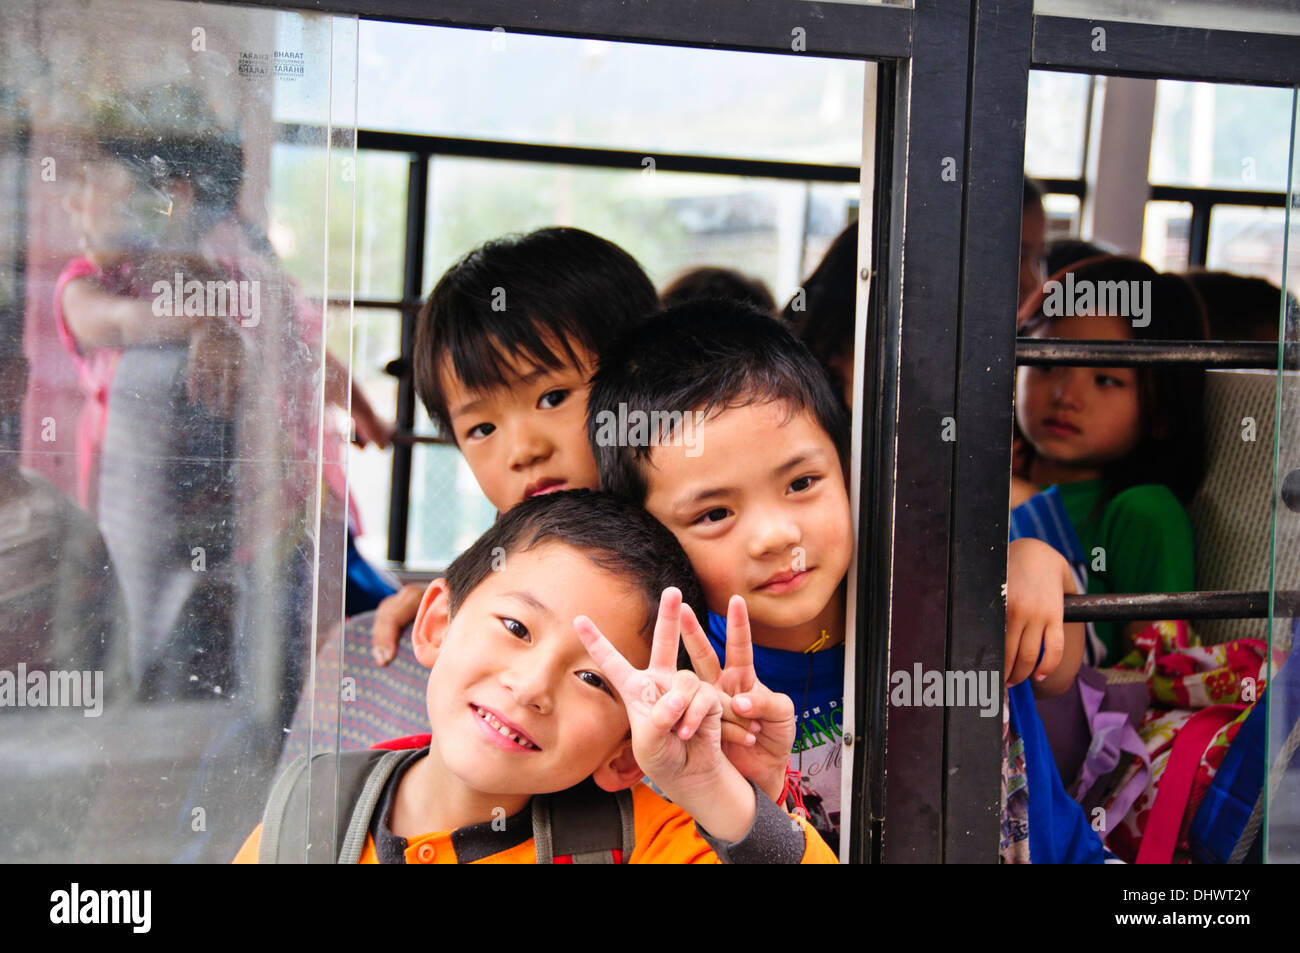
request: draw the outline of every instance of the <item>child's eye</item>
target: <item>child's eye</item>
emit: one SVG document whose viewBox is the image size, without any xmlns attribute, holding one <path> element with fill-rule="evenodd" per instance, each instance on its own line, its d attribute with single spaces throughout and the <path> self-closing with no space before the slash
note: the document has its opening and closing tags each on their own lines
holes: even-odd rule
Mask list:
<svg viewBox="0 0 1300 953">
<path fill-rule="evenodd" d="M 725 508 L 720 507 L 710 510 L 703 514 L 696 520 L 696 524 L 715 524 L 727 518 L 729 511 Z"/>
<path fill-rule="evenodd" d="M 603 691 L 613 697 L 613 693 L 610 687 L 600 675 L 590 671 L 582 671 L 577 673 L 579 679 L 599 690 Z"/>
<path fill-rule="evenodd" d="M 530 633 L 524 625 L 516 620 L 508 617 L 499 617 L 504 627 L 510 634 L 519 639 L 527 642 L 531 642 Z"/>
<path fill-rule="evenodd" d="M 551 409 L 559 405 L 566 399 L 570 392 L 563 389 L 557 389 L 548 392 L 539 399 L 538 406 L 543 409 Z"/>
<path fill-rule="evenodd" d="M 789 488 L 797 493 L 805 491 L 813 486 L 817 482 L 819 478 L 814 476 L 804 476 L 792 481 Z"/>
<path fill-rule="evenodd" d="M 488 423 L 482 423 L 469 429 L 466 434 L 467 438 L 485 437 L 491 434 L 496 429 L 494 424 Z"/>
<path fill-rule="evenodd" d="M 1097 383 L 1103 387 L 1120 387 L 1124 386 L 1124 381 L 1113 375 L 1103 374 L 1099 374 L 1096 378 Z"/>
</svg>

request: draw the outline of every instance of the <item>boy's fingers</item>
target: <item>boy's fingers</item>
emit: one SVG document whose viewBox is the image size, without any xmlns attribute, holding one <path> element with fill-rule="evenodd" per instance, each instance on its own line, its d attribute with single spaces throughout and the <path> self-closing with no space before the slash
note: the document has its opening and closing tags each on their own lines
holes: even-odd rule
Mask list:
<svg viewBox="0 0 1300 953">
<path fill-rule="evenodd" d="M 649 671 L 671 672 L 676 670 L 679 639 L 680 612 L 682 604 L 681 591 L 674 587 L 668 587 L 662 592 L 659 612 L 654 630 Z"/>
<path fill-rule="evenodd" d="M 1036 632 L 1033 627 L 1029 626 L 1020 633 L 1018 644 L 1007 680 L 1008 685 L 1018 684 L 1030 675 L 1034 668 L 1037 658 L 1042 636 L 1041 632 Z"/>
<path fill-rule="evenodd" d="M 715 683 L 721 673 L 721 669 L 715 652 L 711 643 L 702 628 L 694 612 L 688 604 L 683 603 L 681 615 L 681 635 L 697 675 L 705 682 Z"/>
<path fill-rule="evenodd" d="M 721 742 L 725 744 L 729 743 L 751 748 L 757 741 L 756 735 L 735 724 L 725 721 L 721 725 Z"/>
<path fill-rule="evenodd" d="M 752 634 L 746 605 L 743 597 L 737 594 L 732 596 L 728 603 L 727 618 L 726 665 L 727 669 L 739 669 L 745 677 L 743 687 L 749 689 L 756 677 L 753 671 L 754 664 Z"/>
<path fill-rule="evenodd" d="M 694 699 L 702 684 L 694 674 L 686 670 L 678 670 L 673 677 L 668 691 L 652 705 L 650 715 L 652 723 L 660 732 L 672 730 Z"/>
<path fill-rule="evenodd" d="M 1047 626 L 1042 657 L 1034 671 L 1034 677 L 1036 681 L 1041 681 L 1054 672 L 1059 665 L 1063 656 L 1065 637 L 1063 620 L 1055 620 Z"/>
<path fill-rule="evenodd" d="M 573 624 L 576 632 L 592 659 L 623 697 L 625 702 L 633 696 L 624 690 L 637 671 L 603 635 L 591 620 L 585 616 L 577 616 Z"/>
<path fill-rule="evenodd" d="M 711 716 L 716 717 L 720 715 L 720 703 L 715 693 L 706 684 L 698 683 L 696 692 L 678 723 L 677 734 L 684 742 L 694 736 L 705 719 Z"/>
</svg>

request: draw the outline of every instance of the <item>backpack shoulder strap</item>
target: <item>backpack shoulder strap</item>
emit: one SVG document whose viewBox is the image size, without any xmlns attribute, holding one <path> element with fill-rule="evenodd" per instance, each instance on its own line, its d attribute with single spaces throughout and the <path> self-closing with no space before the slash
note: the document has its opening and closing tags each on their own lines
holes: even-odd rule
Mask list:
<svg viewBox="0 0 1300 953">
<path fill-rule="evenodd" d="M 635 846 L 632 794 L 628 789 L 611 793 L 601 789 L 589 779 L 574 787 L 551 795 L 534 797 L 532 803 L 532 823 L 538 863 L 611 864 L 628 862 Z"/>
<path fill-rule="evenodd" d="M 308 765 L 307 756 L 299 756 L 275 783 L 264 812 L 258 854 L 259 864 L 290 863 L 356 863 L 364 847 L 369 822 L 385 783 L 408 751 L 367 750 L 316 754 Z M 313 790 L 308 804 L 308 787 Z"/>
</svg>

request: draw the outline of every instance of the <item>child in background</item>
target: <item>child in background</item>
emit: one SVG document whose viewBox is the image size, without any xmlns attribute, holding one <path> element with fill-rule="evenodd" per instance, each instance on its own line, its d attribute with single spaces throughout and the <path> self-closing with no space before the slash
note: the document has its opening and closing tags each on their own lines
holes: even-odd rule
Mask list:
<svg viewBox="0 0 1300 953">
<path fill-rule="evenodd" d="M 1055 484 L 1089 563 L 1089 593 L 1189 592 L 1195 588 L 1192 529 L 1184 508 L 1204 475 L 1202 417 L 1204 377 L 1201 368 L 1025 366 L 1018 371 L 1016 421 L 1027 442 L 1020 496 Z M 1059 316 L 1052 280 L 1022 310 L 1020 333 L 1025 336 L 1090 340 L 1133 340 L 1156 341 L 1205 339 L 1206 325 L 1202 304 L 1183 278 L 1158 272 L 1137 259 L 1106 255 L 1071 266 L 1076 295 L 1089 288 L 1124 287 L 1129 305 L 1121 315 L 1100 307 L 1073 308 L 1075 316 Z M 1116 663 L 1128 649 L 1128 639 L 1147 623 L 1098 623 L 1094 625 L 1106 653 L 1094 662 Z M 1056 276 L 1058 296 L 1066 287 L 1064 273 Z"/>
<path fill-rule="evenodd" d="M 672 307 L 622 337 L 607 353 L 591 386 L 587 430 L 605 490 L 642 504 L 677 536 L 699 575 L 711 613 L 708 634 L 685 612 L 682 627 L 698 671 L 717 667 L 700 646 L 704 634 L 721 655 L 721 632 L 735 626 L 737 595 L 749 606 L 756 677 L 773 690 L 792 696 L 800 726 L 793 754 L 804 802 L 829 844 L 838 841 L 846 578 L 853 544 L 847 483 L 848 417 L 830 379 L 811 352 L 778 322 L 742 305 L 716 301 Z M 1029 538 L 1009 546 L 1005 672 L 1009 686 L 1032 677 L 1036 693 L 1059 694 L 1073 681 L 1082 657 L 1082 626 L 1062 626 L 1063 593 L 1075 591 L 1068 563 L 1047 544 Z M 1044 753 L 1041 785 L 1029 795 L 1030 827 L 1043 834 L 1034 862 L 1101 860 L 1101 846 L 1078 805 L 1066 798 L 1049 752 Z M 620 438 L 612 424 L 636 414 L 677 414 L 675 428 L 637 440 Z"/>
<path fill-rule="evenodd" d="M 579 228 L 552 227 L 488 242 L 468 253 L 442 276 L 417 316 L 414 346 L 414 386 L 440 433 L 453 437 L 484 494 L 501 514 L 528 497 L 569 488 L 596 488 L 599 477 L 585 438 L 587 390 L 599 353 L 619 332 L 650 315 L 658 305 L 654 286 L 634 258 L 617 245 Z M 425 587 L 410 584 L 380 604 L 373 626 L 373 657 L 383 666 L 394 658 L 400 630 L 414 618 Z"/>
</svg>

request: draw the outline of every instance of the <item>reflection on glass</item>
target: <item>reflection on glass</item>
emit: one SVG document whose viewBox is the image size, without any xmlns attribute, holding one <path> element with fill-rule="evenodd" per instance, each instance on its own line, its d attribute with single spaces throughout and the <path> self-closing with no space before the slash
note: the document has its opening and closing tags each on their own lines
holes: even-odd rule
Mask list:
<svg viewBox="0 0 1300 953">
<path fill-rule="evenodd" d="M 1154 201 L 1146 203 L 1143 228 L 1141 257 L 1158 270 L 1181 272 L 1188 267 L 1191 208 L 1189 203 Z"/>
<path fill-rule="evenodd" d="M 299 281 L 287 271 L 268 232 L 274 103 L 291 88 L 308 122 L 299 146 L 322 157 L 298 184 L 350 239 L 351 184 L 323 158 L 333 122 L 336 148 L 350 149 L 350 93 L 348 20 L 229 7 L 194 5 L 147 0 L 98 2 L 92 30 L 81 1 L 22 2 L 7 6 L 0 52 L 0 188 L 0 510 L 0 776 L 0 860 L 228 860 L 255 824 L 309 664 L 315 631 L 339 614 L 344 522 L 341 434 L 321 431 L 323 394 L 334 401 L 348 368 L 327 356 L 321 299 L 330 265 Z M 344 262 L 324 231 L 299 237 L 307 258 Z"/>
</svg>

